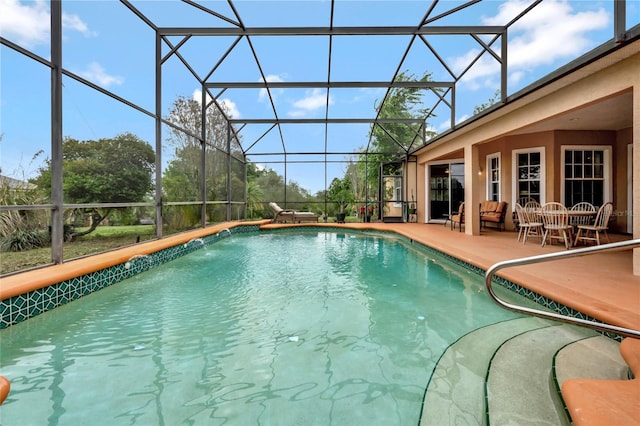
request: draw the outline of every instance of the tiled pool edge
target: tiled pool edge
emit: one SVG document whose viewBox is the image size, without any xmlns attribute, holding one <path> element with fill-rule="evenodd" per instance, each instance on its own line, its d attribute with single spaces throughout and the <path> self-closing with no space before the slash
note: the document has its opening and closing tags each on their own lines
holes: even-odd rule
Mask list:
<svg viewBox="0 0 640 426">
<path fill-rule="evenodd" d="M 501 286 L 535 303 L 556 313 L 571 317 L 597 322 L 601 321 L 547 297 L 539 294 L 516 283 L 510 281 L 500 276 L 494 275 L 492 282 Z M 418 244 L 425 250 L 436 253 L 459 265 L 484 278 L 486 270 L 459 259 L 446 253 L 423 244 L 417 241 L 411 240 L 412 243 Z M 621 341 L 622 337 L 614 333 L 605 332 L 597 330 L 596 331 L 617 341 Z"/>
<path fill-rule="evenodd" d="M 23 294 L 11 297 L 0 301 L 0 329 L 4 329 L 45 312 L 117 283 L 159 265 L 170 261 L 218 241 L 226 236 L 238 233 L 259 232 L 298 232 L 302 229 L 311 232 L 336 232 L 370 234 L 387 234 L 399 237 L 410 243 L 419 245 L 421 249 L 435 253 L 483 277 L 485 271 L 469 263 L 395 232 L 361 230 L 322 226 L 291 227 L 275 229 L 261 230 L 259 225 L 241 225 L 199 238 L 146 255 L 134 256 L 126 262 L 54 284 Z M 532 291 L 496 275 L 494 282 L 511 291 L 523 296 L 539 305 L 561 314 L 593 321 L 597 320 L 585 314 Z M 606 334 L 610 337 L 618 339 L 618 336 Z"/>
</svg>

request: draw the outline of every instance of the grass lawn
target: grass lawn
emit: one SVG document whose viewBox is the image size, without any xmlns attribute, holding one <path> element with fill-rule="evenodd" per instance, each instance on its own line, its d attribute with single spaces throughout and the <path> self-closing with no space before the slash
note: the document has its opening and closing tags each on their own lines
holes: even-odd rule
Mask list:
<svg viewBox="0 0 640 426">
<path fill-rule="evenodd" d="M 63 257 L 67 260 L 91 254 L 102 252 L 134 244 L 137 240 L 144 241 L 155 238 L 155 225 L 135 225 L 133 226 L 100 226 L 93 232 L 72 242 L 65 242 L 63 248 Z M 22 252 L 6 252 L 0 253 L 0 274 L 6 274 L 44 265 L 51 263 L 51 247 L 46 247 Z M 84 228 L 77 228 L 76 231 L 82 231 Z"/>
</svg>

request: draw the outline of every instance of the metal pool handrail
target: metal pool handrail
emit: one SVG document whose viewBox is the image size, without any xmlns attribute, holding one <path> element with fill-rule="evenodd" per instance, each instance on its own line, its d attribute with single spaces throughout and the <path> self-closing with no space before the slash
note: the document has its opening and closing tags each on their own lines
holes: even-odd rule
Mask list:
<svg viewBox="0 0 640 426">
<path fill-rule="evenodd" d="M 492 284 L 493 275 L 499 270 L 504 268 L 538 263 L 560 259 L 583 256 L 601 252 L 616 251 L 620 251 L 640 247 L 640 239 L 631 240 L 572 250 L 533 256 L 499 262 L 490 267 L 485 274 L 485 284 L 491 298 L 499 305 L 509 310 L 548 319 L 551 319 L 567 323 L 579 325 L 607 332 L 612 332 L 623 336 L 640 338 L 640 331 L 621 327 L 605 323 L 601 323 L 579 318 L 576 318 L 552 312 L 547 312 L 513 304 L 500 299 L 493 289 Z"/>
</svg>

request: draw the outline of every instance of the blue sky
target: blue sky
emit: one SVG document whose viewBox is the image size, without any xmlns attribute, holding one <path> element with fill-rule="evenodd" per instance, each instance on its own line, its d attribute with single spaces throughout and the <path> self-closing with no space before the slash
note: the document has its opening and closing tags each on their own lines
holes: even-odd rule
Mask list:
<svg viewBox="0 0 640 426">
<path fill-rule="evenodd" d="M 149 111 L 154 111 L 154 32 L 119 1 L 63 1 L 63 63 L 68 70 Z M 509 95 L 612 38 L 612 1 L 573 1 L 545 0 L 510 29 L 508 39 Z M 0 163 L 2 174 L 18 178 L 32 176 L 50 150 L 49 69 L 3 45 L 0 49 Z M 262 78 L 251 48 L 259 58 L 263 75 L 269 81 L 327 81 L 329 37 L 252 37 L 251 44 L 241 40 L 208 81 L 258 82 Z M 153 144 L 154 124 L 153 119 L 66 77 L 63 92 L 63 135 L 81 139 L 109 138 L 128 130 Z M 349 37 L 333 37 L 331 67 L 332 81 L 390 81 L 411 41 L 408 36 Z M 326 89 L 274 89 L 271 94 L 279 118 L 324 118 L 327 111 L 330 118 L 369 118 L 374 116 L 374 104 L 384 96 L 384 90 L 373 88 L 331 89 L 328 102 Z M 428 36 L 427 42 L 448 65 L 448 71 L 421 40 L 414 41 L 400 68 L 416 75 L 430 71 L 433 81 L 451 81 L 450 71 L 460 74 L 478 53 L 481 45 L 469 36 Z M 330 2 L 325 0 L 255 1 L 238 0 L 233 3 L 245 27 L 329 26 Z M 50 58 L 48 1 L 0 0 L 0 35 L 44 58 Z M 417 26 L 431 3 L 424 1 L 389 1 L 339 0 L 335 2 L 334 26 Z M 281 129 L 288 152 L 351 152 L 368 143 L 369 125 L 330 125 L 325 136 L 325 125 L 283 125 Z M 451 0 L 439 2 L 430 17 L 442 14 L 432 25 L 503 25 L 531 4 L 531 0 L 485 1 L 448 16 L 447 11 L 465 2 Z M 474 107 L 492 98 L 499 85 L 499 63 L 485 52 L 456 87 L 456 122 L 469 118 Z M 233 24 L 179 1 L 137 1 L 130 2 L 160 27 L 232 27 Z M 235 118 L 273 118 L 274 111 L 263 89 L 228 89 L 220 98 Z M 179 50 L 198 74 L 205 76 L 233 42 L 232 36 L 214 38 L 193 37 Z M 176 96 L 199 97 L 200 87 L 175 55 L 163 65 L 163 116 Z M 329 165 L 327 177 L 323 164 L 291 164 L 286 177 L 314 193 L 344 171 L 344 164 Z M 257 154 L 282 151 L 281 134 L 275 130 L 264 136 L 249 152 L 250 158 L 283 173 L 282 164 L 268 162 L 282 158 Z M 242 131 L 243 143 L 248 147 L 268 129 L 268 125 L 248 125 Z M 450 109 L 441 107 L 429 124 L 438 133 L 449 128 Z M 221 16 L 237 19 L 225 0 L 198 2 Z M 640 23 L 640 0 L 627 0 L 627 27 Z M 425 107 L 432 107 L 436 97 L 425 94 Z M 165 163 L 170 160 L 170 149 L 162 152 Z M 43 153 L 34 162 L 31 157 L 42 149 Z M 178 43 L 182 37 L 172 37 L 172 43 Z M 345 159 L 342 153 L 331 159 Z"/>
</svg>

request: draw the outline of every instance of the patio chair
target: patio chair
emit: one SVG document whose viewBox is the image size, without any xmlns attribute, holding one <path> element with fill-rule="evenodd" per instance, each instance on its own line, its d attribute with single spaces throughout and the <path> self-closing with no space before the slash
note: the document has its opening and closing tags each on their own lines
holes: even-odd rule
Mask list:
<svg viewBox="0 0 640 426">
<path fill-rule="evenodd" d="M 462 226 L 465 222 L 464 202 L 461 202 L 458 209 L 458 212 L 451 215 L 451 230 L 455 229 L 455 224 L 457 223 L 459 228 L 459 232 L 461 232 Z"/>
<path fill-rule="evenodd" d="M 317 222 L 318 220 L 318 215 L 314 213 L 310 212 L 305 212 L 297 211 L 289 209 L 282 209 L 278 204 L 274 202 L 270 202 L 269 205 L 274 212 L 274 218 L 272 219 L 272 223 L 284 223 Z"/>
<path fill-rule="evenodd" d="M 593 217 L 588 215 L 570 215 L 570 223 L 576 231 L 578 225 L 587 225 L 591 224 Z M 588 202 L 579 202 L 571 207 L 570 212 L 596 212 L 596 207 L 592 204 Z"/>
<path fill-rule="evenodd" d="M 541 212 L 541 205 L 537 200 L 532 200 L 523 205 L 526 212 L 529 213 L 534 213 L 539 215 Z"/>
<path fill-rule="evenodd" d="M 600 232 L 603 232 L 608 242 L 610 242 L 607 232 L 609 220 L 613 211 L 613 205 L 610 201 L 601 206 L 598 210 L 595 221 L 593 224 L 578 225 L 574 243 L 575 246 L 580 242 L 594 241 L 598 245 L 600 245 Z"/>
<path fill-rule="evenodd" d="M 540 217 L 536 214 L 530 216 L 520 204 L 517 202 L 515 207 L 519 225 L 518 240 L 519 242 L 522 237 L 523 244 L 525 244 L 529 236 L 529 235 L 536 236 L 541 239 L 542 237 L 542 233 L 543 223 L 536 218 Z"/>
<path fill-rule="evenodd" d="M 549 202 L 542 205 L 541 212 L 544 230 L 542 245 L 544 247 L 547 241 L 558 240 L 563 241 L 566 249 L 569 249 L 572 244 L 571 233 L 572 228 L 568 221 L 568 210 L 563 204 L 556 202 Z"/>
<path fill-rule="evenodd" d="M 536 202 L 535 198 L 530 197 L 526 196 L 528 197 L 522 197 L 516 202 L 524 209 L 527 203 L 532 202 Z M 517 231 L 519 232 L 519 221 L 518 216 L 516 211 L 514 210 L 512 213 L 512 220 Z"/>
<path fill-rule="evenodd" d="M 534 222 L 542 224 L 542 226 L 536 227 L 532 227 L 529 231 L 529 236 L 537 236 L 541 240 L 544 233 L 543 223 L 541 213 L 541 205 L 536 199 L 532 199 L 523 206 L 524 212 L 529 222 Z"/>
</svg>

